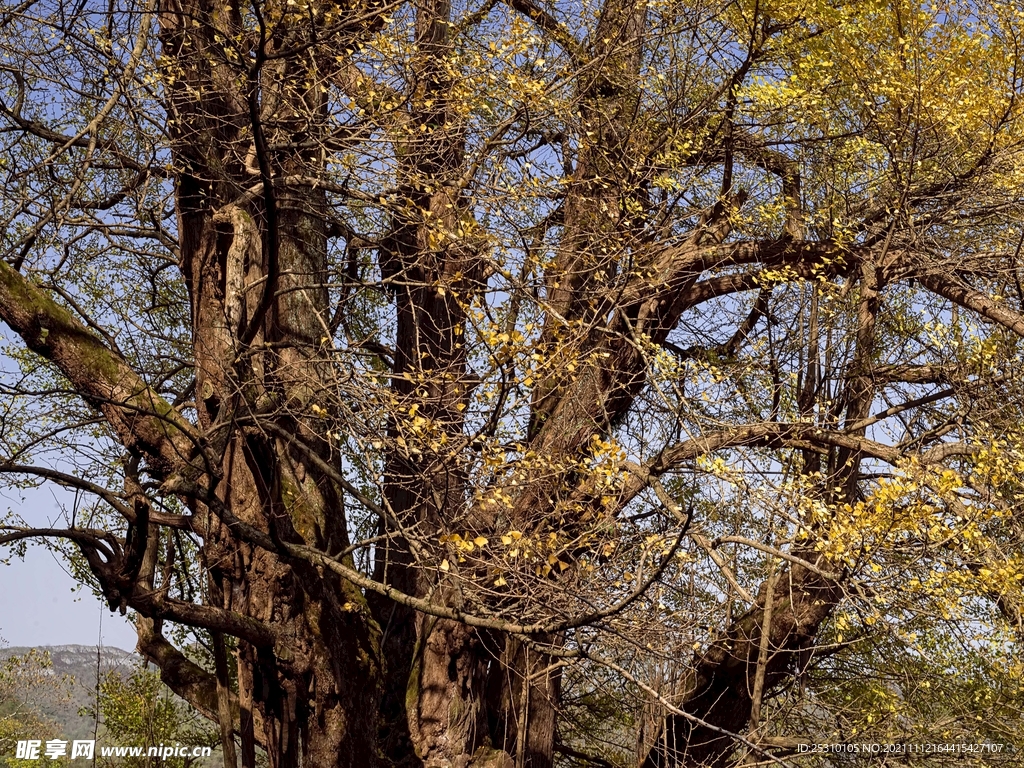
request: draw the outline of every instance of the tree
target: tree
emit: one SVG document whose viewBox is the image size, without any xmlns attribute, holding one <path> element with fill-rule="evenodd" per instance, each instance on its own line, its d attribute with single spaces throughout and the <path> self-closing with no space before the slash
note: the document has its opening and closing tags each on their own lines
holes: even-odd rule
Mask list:
<svg viewBox="0 0 1024 768">
<path fill-rule="evenodd" d="M 259 747 L 273 766 L 543 766 L 622 753 L 599 747 L 635 727 L 644 766 L 728 765 L 788 744 L 776 714 L 790 708 L 828 734 L 832 717 L 854 721 L 884 698 L 928 716 L 898 684 L 811 706 L 802 694 L 836 663 L 865 657 L 865 641 L 899 653 L 867 655 L 865 686 L 894 658 L 910 665 L 915 641 L 900 628 L 921 621 L 938 646 L 972 625 L 1013 635 L 1022 591 L 1018 475 L 1024 466 L 1019 340 L 1022 336 L 1022 15 L 1010 2 L 666 2 L 650 0 L 321 3 L 317 0 L 82 2 L 31 0 L 2 9 L 4 178 L 0 316 L 12 333 L 5 362 L 2 471 L 11 483 L 57 483 L 78 493 L 64 525 L 41 529 L 11 518 L 0 544 L 43 538 L 71 543 L 112 609 L 134 611 L 141 651 L 171 688 L 220 726 L 226 764 L 252 766 Z M 167 631 L 185 626 L 211 648 L 209 667 L 186 658 Z M 987 670 L 1009 685 L 1019 672 L 1001 656 Z M 614 713 L 608 696 L 635 697 Z"/>
<path fill-rule="evenodd" d="M 157 674 L 138 665 L 127 678 L 115 671 L 108 672 L 99 683 L 96 702 L 90 714 L 101 719 L 106 736 L 123 745 L 185 745 L 190 748 L 217 745 L 218 733 L 203 721 L 196 723 L 200 716 L 181 702 L 175 700 L 160 680 Z M 160 764 L 170 765 L 174 768 L 189 768 L 204 764 L 194 757 L 158 757 L 146 755 L 142 757 L 130 756 L 108 760 L 109 764 L 131 768 L 148 768 Z"/>
<path fill-rule="evenodd" d="M 0 766 L 7 768 L 31 764 L 26 760 L 20 759 L 17 754 L 17 741 L 35 740 L 39 742 L 41 754 L 45 748 L 41 746 L 48 740 L 62 737 L 58 725 L 33 706 L 39 698 L 61 701 L 69 697 L 67 689 L 68 679 L 54 676 L 49 657 L 34 651 L 25 654 L 7 656 L 0 665 Z M 59 757 L 51 761 L 58 765 L 67 765 L 67 759 Z"/>
</svg>

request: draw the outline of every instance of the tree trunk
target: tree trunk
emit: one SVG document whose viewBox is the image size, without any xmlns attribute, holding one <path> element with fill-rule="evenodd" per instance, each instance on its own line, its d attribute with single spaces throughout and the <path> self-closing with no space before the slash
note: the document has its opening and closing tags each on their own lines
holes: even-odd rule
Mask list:
<svg viewBox="0 0 1024 768">
<path fill-rule="evenodd" d="M 561 681 L 559 668 L 551 656 L 514 637 L 507 641 L 501 659 L 504 689 L 501 705 L 500 729 L 495 735 L 504 737 L 505 750 L 513 756 L 516 768 L 548 768 L 553 764 Z M 561 637 L 537 637 L 537 644 L 558 645 L 565 639 Z"/>
<path fill-rule="evenodd" d="M 182 70 L 167 90 L 175 160 L 181 170 L 176 188 L 182 265 L 192 301 L 198 421 L 220 463 L 210 468 L 217 502 L 236 519 L 281 541 L 306 543 L 334 556 L 349 544 L 341 492 L 316 464 L 330 460 L 330 447 L 315 409 L 327 410 L 335 382 L 324 354 L 329 318 L 325 194 L 307 182 L 282 186 L 275 179 L 301 177 L 316 179 L 324 171 L 317 147 L 327 129 L 323 95 L 309 80 L 306 60 L 274 54 L 301 44 L 309 29 L 278 23 L 269 38 L 264 28 L 247 83 L 221 52 L 225 42 L 245 34 L 237 9 L 211 0 L 187 0 L 161 13 L 163 50 Z M 221 510 L 199 500 L 195 508 L 206 525 L 207 563 L 227 609 L 272 627 L 275 643 L 259 647 L 242 639 L 238 652 L 241 728 L 265 747 L 272 768 L 291 768 L 300 764 L 361 767 L 376 765 L 377 710 L 382 676 L 380 632 L 359 589 L 238 539 L 223 521 Z M 271 16 L 285 9 L 269 2 L 261 11 Z M 245 192 L 257 180 L 263 187 L 255 198 Z M 312 448 L 313 457 L 296 446 L 293 435 Z M 243 745 L 243 764 L 252 764 L 252 749 Z"/>
<path fill-rule="evenodd" d="M 760 662 L 764 666 L 761 691 L 769 691 L 792 674 L 800 658 L 812 644 L 822 624 L 832 613 L 844 595 L 843 584 L 796 563 L 776 579 L 769 579 L 762 587 L 755 606 L 730 624 L 723 637 L 694 659 L 693 669 L 679 708 L 695 719 L 676 714 L 669 715 L 643 762 L 643 768 L 715 768 L 727 765 L 738 743 L 732 735 L 743 732 L 751 716 L 754 680 Z M 846 402 L 845 422 L 852 427 L 867 417 L 876 389 L 871 374 L 880 283 L 875 263 L 867 259 L 861 266 L 861 292 L 857 313 L 856 341 L 848 368 L 843 398 Z M 862 454 L 845 446 L 838 451 L 827 468 L 822 496 L 851 505 L 856 503 Z M 760 661 L 767 585 L 774 585 L 766 661 Z M 810 548 L 793 552 L 827 571 L 832 569 L 826 557 Z M 808 374 L 808 394 L 800 407 L 807 416 L 813 412 L 815 380 Z M 809 340 L 815 351 L 807 357 L 812 361 L 817 353 L 816 315 L 812 312 Z M 803 472 L 816 473 L 820 467 L 820 455 L 804 453 L 808 460 Z M 864 427 L 853 427 L 850 432 L 864 436 Z"/>
<path fill-rule="evenodd" d="M 685 685 L 679 708 L 696 719 L 670 714 L 643 761 L 643 768 L 717 768 L 728 764 L 737 743 L 731 734 L 742 733 L 750 718 L 755 676 L 758 664 L 766 594 L 763 589 L 754 606 L 730 625 L 724 635 L 693 659 L 693 670 Z M 763 690 L 770 690 L 791 673 L 800 654 L 814 639 L 822 623 L 831 613 L 843 593 L 841 587 L 799 565 L 795 565 L 776 578 L 768 646 L 770 656 L 765 664 Z"/>
</svg>

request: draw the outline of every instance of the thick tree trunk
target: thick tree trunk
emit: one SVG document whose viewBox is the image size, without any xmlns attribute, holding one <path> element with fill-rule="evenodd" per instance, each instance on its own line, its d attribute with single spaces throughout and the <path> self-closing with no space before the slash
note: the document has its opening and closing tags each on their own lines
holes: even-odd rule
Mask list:
<svg viewBox="0 0 1024 768">
<path fill-rule="evenodd" d="M 755 677 L 759 660 L 766 594 L 763 588 L 755 606 L 733 622 L 722 637 L 694 659 L 692 672 L 684 688 L 679 708 L 695 719 L 674 714 L 667 717 L 643 762 L 643 768 L 714 768 L 727 765 L 738 743 L 730 734 L 742 733 L 750 718 Z M 801 566 L 795 565 L 776 579 L 763 687 L 769 691 L 793 671 L 800 654 L 812 643 L 823 621 L 829 616 L 842 595 L 842 587 Z"/>
<path fill-rule="evenodd" d="M 504 750 L 514 757 L 516 768 L 548 768 L 553 764 L 561 686 L 560 668 L 551 656 L 515 637 L 508 639 L 500 660 L 503 688 L 499 724 L 494 736 L 503 736 Z M 565 638 L 557 637 L 537 637 L 537 645 L 557 645 Z"/>
<path fill-rule="evenodd" d="M 50 63 L 10 72 L 14 107 L 2 105 L 3 121 L 28 140 L 60 147 L 41 166 L 57 188 L 79 149 L 86 158 L 72 175 L 82 188 L 42 215 L 60 233 L 80 226 L 88 265 L 95 235 L 112 238 L 121 204 L 84 199 L 131 169 L 141 179 L 109 199 L 140 195 L 134 216 L 152 199 L 141 187 L 174 177 L 180 266 L 191 307 L 193 383 L 175 381 L 186 366 L 153 363 L 148 351 L 137 369 L 22 273 L 40 229 L 0 264 L 0 313 L 28 347 L 56 364 L 88 405 L 97 408 L 127 453 L 124 495 L 69 479 L 94 492 L 124 519 L 125 539 L 73 525 L 59 534 L 80 544 L 111 606 L 138 610 L 139 651 L 159 666 L 164 680 L 221 726 L 222 740 L 242 734 L 241 765 L 256 768 L 258 745 L 273 766 L 375 766 L 384 759 L 402 768 L 553 768 L 562 683 L 557 654 L 568 634 L 523 638 L 523 632 L 485 631 L 406 607 L 417 600 L 528 622 L 532 596 L 508 584 L 526 573 L 527 557 L 505 570 L 496 546 L 462 571 L 434 560 L 454 534 L 556 536 L 584 542 L 598 508 L 612 528 L 635 493 L 598 502 L 587 474 L 647 383 L 651 350 L 660 346 L 687 309 L 712 298 L 760 288 L 756 313 L 719 347 L 730 355 L 765 314 L 772 284 L 845 271 L 859 294 L 854 358 L 844 375 L 828 374 L 830 414 L 817 418 L 818 331 L 793 425 L 779 421 L 784 386 L 773 369 L 775 405 L 760 423 L 724 425 L 718 447 L 802 449 L 822 499 L 853 506 L 861 485 L 859 436 L 876 396 L 874 329 L 886 268 L 898 264 L 901 276 L 930 271 L 939 274 L 939 256 L 914 253 L 898 217 L 909 216 L 904 204 L 882 243 L 872 233 L 881 213 L 866 219 L 856 245 L 805 241 L 798 162 L 800 137 L 775 149 L 732 125 L 740 86 L 760 58 L 770 70 L 764 40 L 791 26 L 756 12 L 746 32 L 717 16 L 721 31 L 736 35 L 722 50 L 695 54 L 710 74 L 691 79 L 680 17 L 648 7 L 646 0 L 600 0 L 596 18 L 566 23 L 531 1 L 488 2 L 459 18 L 449 0 L 422 0 L 415 5 L 158 0 L 159 70 L 121 79 L 106 65 L 82 80 L 118 90 L 94 120 L 73 138 L 45 127 L 36 107 L 21 109 Z M 841 599 L 841 583 L 812 566 L 790 565 L 692 664 L 682 697 L 642 762 L 646 768 L 725 766 L 763 692 L 781 684 Z M 379 266 L 396 318 L 380 497 L 365 505 L 381 517 L 372 598 L 332 573 L 348 554 L 346 495 L 359 496 L 338 473 L 337 432 L 352 401 L 333 345 L 347 306 L 333 312 L 327 223 L 333 216 L 366 222 L 366 234 L 347 239 L 380 259 L 367 269 L 353 259 L 349 279 L 364 277 Z M 753 241 L 727 239 L 744 193 L 733 189 L 733 154 L 745 155 L 745 176 L 762 169 L 780 180 L 785 233 L 770 241 L 757 223 Z M 160 577 L 158 551 L 163 526 L 199 539 L 204 586 L 173 577 L 171 554 Z M 1024 334 L 1021 318 L 968 286 L 920 274 L 921 285 L 1008 328 Z M 492 422 L 470 438 L 465 415 L 474 385 L 464 343 L 486 360 L 488 384 L 501 380 Z M 216 676 L 191 662 L 162 636 L 163 619 L 215 633 Z M 149 141 L 131 122 L 148 123 L 134 108 L 162 88 L 168 122 L 148 162 L 122 148 Z M 538 344 L 499 358 L 489 337 L 497 327 L 467 328 L 467 312 L 509 310 L 505 329 Z M 681 466 L 660 446 L 628 432 L 646 467 L 615 466 L 641 485 Z M 529 18 L 542 33 L 520 49 L 489 40 L 493 18 L 507 10 Z M 97 34 L 80 48 L 61 19 L 70 54 L 115 60 L 124 43 Z M 45 185 L 20 187 L 12 227 L 45 208 Z M 535 161 L 561 142 L 565 175 L 548 188 Z M 489 475 L 494 448 L 544 456 Z M 486 226 L 498 249 L 493 282 L 473 233 Z M 237 694 L 230 691 L 223 636 L 237 636 Z M 506 426 L 527 414 L 519 394 L 533 390 L 525 434 L 506 440 Z M 669 194 L 683 165 L 703 178 L 693 189 Z M 820 424 L 834 429 L 844 408 L 843 442 L 810 435 Z M 495 488 L 508 496 L 499 513 L 474 502 Z M 143 11 L 134 62 L 145 50 L 152 14 Z M 498 202 L 508 180 L 524 183 L 525 195 Z M 157 212 L 137 236 L 167 235 Z M 536 614 L 570 616 L 587 597 Z M 154 499 L 187 504 L 192 515 L 172 514 Z M 727 54 L 745 57 L 731 75 L 719 75 Z M 780 263 L 788 270 L 758 274 L 736 268 Z M 715 451 L 718 432 L 702 440 L 693 457 Z M 523 258 L 520 283 L 503 271 Z M 152 327 L 137 337 L 145 345 L 163 336 Z M 683 407 L 677 427 L 696 435 Z M 338 160 L 350 176 L 344 181 L 327 164 Z M 523 88 L 503 99 L 498 82 Z M 772 219 L 771 206 L 760 206 L 756 221 Z M 112 38 L 122 10 L 109 9 Z M 699 221 L 683 241 L 683 219 Z M 384 23 L 395 28 L 367 47 Z M 156 392 L 177 390 L 172 406 Z M 50 60 L 31 50 L 24 62 Z"/>
<path fill-rule="evenodd" d="M 272 768 L 290 768 L 307 759 L 315 765 L 371 766 L 375 764 L 376 712 L 381 666 L 378 631 L 358 590 L 339 580 L 327 580 L 269 551 L 239 542 L 217 519 L 217 510 L 207 510 L 209 566 L 229 609 L 273 627 L 277 639 L 273 647 L 255 647 L 242 642 L 239 657 L 242 708 L 252 707 Z M 319 392 L 330 389 L 314 357 L 319 347 L 314 336 L 327 311 L 322 283 L 326 250 L 322 235 L 322 219 L 297 215 L 293 211 L 316 205 L 315 195 L 284 200 L 280 228 L 280 266 L 289 297 L 271 306 L 258 339 L 272 339 L 274 353 L 259 354 L 246 381 L 237 376 L 232 345 L 247 322 L 253 321 L 251 304 L 236 309 L 230 305 L 246 286 L 230 284 L 243 275 L 263 277 L 259 232 L 246 232 L 260 212 L 235 214 L 233 231 L 197 239 L 211 247 L 190 256 L 202 276 L 193 286 L 198 314 L 222 318 L 220 323 L 197 323 L 195 342 L 201 422 L 212 438 L 261 402 L 275 404 L 275 412 L 264 415 L 268 425 L 276 423 L 282 435 L 300 434 L 308 445 L 324 445 L 323 438 L 311 432 L 305 417 Z M 245 429 L 235 431 L 223 448 L 218 497 L 236 518 L 281 540 L 307 543 L 334 554 L 347 544 L 341 495 L 327 478 L 284 438 Z"/>
<path fill-rule="evenodd" d="M 248 82 L 221 49 L 246 34 L 236 8 L 211 0 L 184 0 L 161 10 L 163 52 L 179 69 L 168 88 L 168 109 L 178 172 L 176 193 L 182 266 L 192 302 L 198 421 L 220 466 L 208 467 L 218 502 L 213 507 L 198 499 L 195 510 L 206 525 L 206 560 L 225 608 L 273 628 L 274 643 L 260 646 L 241 640 L 238 653 L 239 700 L 243 766 L 253 765 L 252 741 L 264 745 L 272 768 L 306 765 L 364 767 L 377 764 L 377 705 L 383 673 L 379 632 L 359 589 L 241 540 L 223 523 L 220 509 L 275 540 L 307 544 L 334 555 L 349 543 L 341 492 L 316 464 L 330 461 L 329 445 L 312 407 L 327 411 L 335 385 L 323 342 L 329 324 L 325 195 L 307 184 L 279 185 L 276 178 L 317 178 L 323 171 L 317 143 L 327 129 L 323 96 L 308 71 L 316 63 L 277 52 L 302 43 L 309 27 L 275 23 L 272 36 L 260 39 Z M 285 6 L 267 2 L 261 13 L 280 16 Z M 263 186 L 255 198 L 245 192 L 258 180 Z"/>
</svg>

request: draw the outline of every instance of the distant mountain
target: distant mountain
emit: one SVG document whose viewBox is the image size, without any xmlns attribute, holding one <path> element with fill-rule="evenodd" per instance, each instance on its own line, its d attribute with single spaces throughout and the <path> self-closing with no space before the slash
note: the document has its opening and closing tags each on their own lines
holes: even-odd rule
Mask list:
<svg viewBox="0 0 1024 768">
<path fill-rule="evenodd" d="M 60 726 L 61 737 L 69 740 L 91 737 L 94 731 L 94 718 L 78 714 L 83 707 L 92 707 L 95 703 L 97 679 L 112 671 L 120 673 L 127 677 L 142 660 L 138 655 L 118 648 L 75 645 L 59 645 L 33 648 L 23 647 L 0 648 L 0 664 L 13 656 L 23 656 L 32 651 L 48 654 L 51 666 L 35 673 L 44 679 L 42 683 L 30 686 L 19 692 L 18 698 L 42 717 Z"/>
<path fill-rule="evenodd" d="M 10 647 L 0 648 L 0 662 L 14 655 L 23 655 L 33 651 L 49 654 L 54 674 L 70 674 L 84 680 L 91 676 L 91 683 L 95 686 L 97 663 L 99 659 L 101 675 L 108 671 L 130 669 L 141 661 L 141 657 L 134 653 L 110 646 L 60 645 L 55 646 L 23 647 Z"/>
</svg>

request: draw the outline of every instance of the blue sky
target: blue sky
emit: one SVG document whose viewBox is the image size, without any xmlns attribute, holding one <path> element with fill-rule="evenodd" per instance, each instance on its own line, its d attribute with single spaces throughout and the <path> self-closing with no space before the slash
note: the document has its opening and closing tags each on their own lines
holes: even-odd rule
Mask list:
<svg viewBox="0 0 1024 768">
<path fill-rule="evenodd" d="M 72 644 L 96 645 L 102 630 L 102 644 L 132 651 L 136 642 L 134 630 L 126 618 L 111 612 L 87 589 L 72 592 L 75 582 L 55 555 L 40 546 L 29 549 L 24 561 L 14 559 L 8 566 L 0 565 L 0 637 L 10 646 L 30 646 Z"/>
<path fill-rule="evenodd" d="M 12 557 L 9 565 L 0 564 L 0 641 L 8 646 L 31 646 L 73 644 L 96 645 L 102 634 L 102 644 L 128 650 L 134 649 L 136 640 L 134 630 L 127 618 L 112 612 L 86 588 L 73 591 L 76 584 L 60 557 L 41 546 L 30 546 L 24 560 Z M 58 490 L 50 487 L 14 492 L 0 492 L 0 515 L 7 509 L 19 514 L 31 525 L 49 525 L 59 520 Z M 10 554 L 5 548 L 0 556 Z"/>
<path fill-rule="evenodd" d="M 9 646 L 27 646 L 72 644 L 95 645 L 102 629 L 102 644 L 132 650 L 135 644 L 134 630 L 125 617 L 112 613 L 86 589 L 72 592 L 75 583 L 61 562 L 50 552 L 40 547 L 32 547 L 23 561 L 14 559 L 8 566 L 0 565 L 0 636 Z"/>
</svg>

